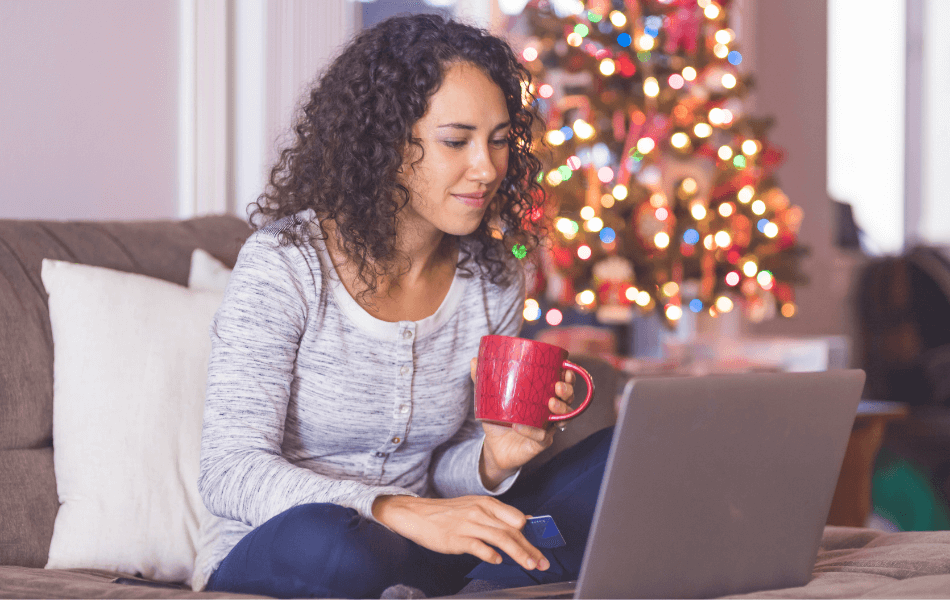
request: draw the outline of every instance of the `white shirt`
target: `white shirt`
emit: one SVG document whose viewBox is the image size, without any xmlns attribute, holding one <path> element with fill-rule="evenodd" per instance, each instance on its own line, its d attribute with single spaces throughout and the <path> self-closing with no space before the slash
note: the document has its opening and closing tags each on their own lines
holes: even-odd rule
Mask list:
<svg viewBox="0 0 950 600">
<path fill-rule="evenodd" d="M 203 589 L 209 576 L 246 533 L 287 509 L 306 503 L 332 503 L 352 508 L 370 520 L 376 496 L 401 494 L 450 497 L 472 494 L 499 494 L 509 489 L 518 475 L 512 476 L 494 490 L 485 489 L 477 470 L 484 434 L 474 419 L 469 360 L 477 355 L 481 336 L 491 334 L 516 335 L 521 327 L 525 289 L 523 269 L 512 259 L 517 275 L 506 288 L 476 276 L 467 278 L 458 268 L 443 303 L 434 314 L 420 321 L 385 322 L 362 309 L 341 284 L 322 241 L 315 240 L 312 246 L 279 245 L 278 235 L 286 228 L 303 226 L 297 216 L 284 218 L 252 234 L 240 252 L 222 303 L 211 325 L 212 342 L 202 440 L 199 491 L 213 518 L 203 518 L 192 589 Z"/>
</svg>

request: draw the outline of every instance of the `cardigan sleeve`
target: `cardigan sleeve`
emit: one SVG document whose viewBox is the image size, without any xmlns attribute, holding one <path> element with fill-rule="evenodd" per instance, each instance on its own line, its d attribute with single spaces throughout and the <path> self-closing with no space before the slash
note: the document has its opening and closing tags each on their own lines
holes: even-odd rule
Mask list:
<svg viewBox="0 0 950 600">
<path fill-rule="evenodd" d="M 474 415 L 474 401 L 471 390 L 466 420 L 455 436 L 434 452 L 431 471 L 433 486 L 437 494 L 443 497 L 456 497 L 466 495 L 499 495 L 510 489 L 520 474 L 520 470 L 500 483 L 497 488 L 490 490 L 484 486 L 479 473 L 479 465 L 485 434 Z M 526 289 L 524 271 L 517 262 L 515 279 L 506 287 L 499 287 L 496 299 L 489 307 L 489 334 L 496 335 L 517 336 L 523 324 L 523 311 Z"/>
</svg>

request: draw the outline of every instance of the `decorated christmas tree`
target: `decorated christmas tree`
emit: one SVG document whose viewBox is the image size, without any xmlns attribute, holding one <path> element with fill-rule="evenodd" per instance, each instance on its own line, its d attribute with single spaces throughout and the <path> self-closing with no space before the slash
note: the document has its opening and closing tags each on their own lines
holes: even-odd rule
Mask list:
<svg viewBox="0 0 950 600">
<path fill-rule="evenodd" d="M 544 123 L 538 148 L 545 163 L 542 181 L 552 201 L 553 226 L 544 249 L 530 257 L 533 268 L 525 314 L 530 321 L 544 317 L 538 299 L 556 307 L 546 315 L 552 325 L 560 321 L 557 307 L 594 311 L 602 323 L 625 323 L 638 313 L 656 311 L 674 328 L 686 309 L 715 316 L 738 309 L 751 321 L 796 315 L 793 285 L 804 282 L 797 265 L 803 250 L 796 240 L 803 213 L 780 189 L 774 175 L 784 153 L 766 139 L 770 121 L 747 114 L 744 102 L 752 80 L 742 67 L 741 45 L 730 25 L 726 0 L 531 0 L 517 24 L 528 34 L 520 50 L 534 81 L 526 101 L 535 102 Z"/>
</svg>

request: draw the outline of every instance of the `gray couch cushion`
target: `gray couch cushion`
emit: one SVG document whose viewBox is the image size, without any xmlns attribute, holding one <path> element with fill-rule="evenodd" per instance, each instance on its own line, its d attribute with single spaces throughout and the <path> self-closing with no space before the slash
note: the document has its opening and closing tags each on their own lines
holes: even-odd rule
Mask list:
<svg viewBox="0 0 950 600">
<path fill-rule="evenodd" d="M 186 285 L 192 251 L 199 246 L 231 267 L 250 229 L 242 220 L 231 216 L 215 216 L 182 221 L 100 222 L 52 222 L 0 220 L 0 564 L 44 566 L 58 502 L 52 464 L 53 353 L 47 298 L 40 276 L 42 258 L 51 258 L 138 273 Z"/>
<path fill-rule="evenodd" d="M 46 564 L 54 520 L 59 506 L 53 468 L 53 452 L 51 447 L 44 448 L 0 450 L 0 564 L 10 564 L 41 567 Z"/>
</svg>

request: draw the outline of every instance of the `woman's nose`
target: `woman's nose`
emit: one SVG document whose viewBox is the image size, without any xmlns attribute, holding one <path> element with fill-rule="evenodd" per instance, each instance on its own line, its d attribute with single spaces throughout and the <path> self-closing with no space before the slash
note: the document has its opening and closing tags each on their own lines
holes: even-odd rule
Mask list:
<svg viewBox="0 0 950 600">
<path fill-rule="evenodd" d="M 472 180 L 487 183 L 494 181 L 498 175 L 498 171 L 494 162 L 492 154 L 487 145 L 485 146 L 480 146 L 473 150 L 473 154 L 471 158 L 471 165 L 469 171 L 469 176 Z"/>
</svg>

